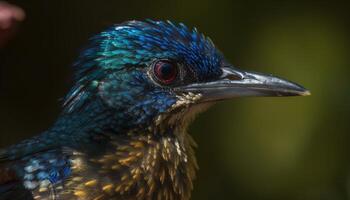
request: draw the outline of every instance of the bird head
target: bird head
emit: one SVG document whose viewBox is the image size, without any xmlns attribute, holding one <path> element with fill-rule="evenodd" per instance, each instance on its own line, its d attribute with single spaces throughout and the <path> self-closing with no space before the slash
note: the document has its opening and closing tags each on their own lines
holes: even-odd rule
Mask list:
<svg viewBox="0 0 350 200">
<path fill-rule="evenodd" d="M 198 32 L 195 28 L 191 30 L 182 24 L 174 24 L 170 22 L 148 20 L 144 22 L 138 21 L 129 21 L 114 26 L 98 34 L 91 39 L 89 45 L 82 52 L 76 64 L 76 83 L 65 99 L 65 113 L 72 113 L 89 108 L 91 113 L 96 113 L 99 108 L 90 105 L 94 102 L 99 102 L 104 107 L 103 112 L 107 109 L 116 126 L 126 129 L 135 128 L 147 128 L 151 125 L 157 127 L 161 124 L 172 125 L 187 118 L 191 113 L 195 113 L 196 109 L 215 102 L 242 96 L 284 96 L 307 95 L 308 91 L 299 85 L 271 75 L 266 75 L 259 73 L 244 71 L 233 66 L 225 59 L 223 55 L 214 45 L 211 40 Z"/>
</svg>

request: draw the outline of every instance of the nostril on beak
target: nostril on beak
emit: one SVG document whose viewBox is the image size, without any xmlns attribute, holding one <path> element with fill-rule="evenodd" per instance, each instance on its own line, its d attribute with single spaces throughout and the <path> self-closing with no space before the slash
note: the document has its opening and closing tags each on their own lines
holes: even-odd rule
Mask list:
<svg viewBox="0 0 350 200">
<path fill-rule="evenodd" d="M 241 80 L 242 78 L 240 75 L 236 74 L 228 74 L 226 77 L 227 79 L 232 80 Z"/>
</svg>

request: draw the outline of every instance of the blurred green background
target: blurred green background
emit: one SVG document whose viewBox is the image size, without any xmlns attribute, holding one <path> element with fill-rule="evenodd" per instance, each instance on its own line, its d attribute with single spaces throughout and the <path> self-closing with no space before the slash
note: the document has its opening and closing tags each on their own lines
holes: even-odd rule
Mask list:
<svg viewBox="0 0 350 200">
<path fill-rule="evenodd" d="M 194 200 L 218 199 L 297 200 L 337 200 L 350 199 L 350 82 L 348 77 L 350 73 L 350 7 L 345 3 L 330 1 L 264 1 L 224 0 L 132 1 L 98 1 L 28 0 L 26 1 L 8 1 L 20 6 L 26 11 L 27 17 L 13 41 L 0 51 L 0 146 L 2 147 L 39 133 L 51 125 L 60 111 L 60 99 L 69 88 L 72 75 L 71 64 L 89 37 L 111 24 L 133 19 L 169 19 L 196 27 L 210 37 L 232 63 L 245 69 L 267 72 L 298 82 L 311 90 L 313 96 L 305 97 L 277 98 L 244 98 L 218 104 L 199 116 L 189 129 L 199 145 L 197 152 L 200 168 L 193 195 Z"/>
</svg>

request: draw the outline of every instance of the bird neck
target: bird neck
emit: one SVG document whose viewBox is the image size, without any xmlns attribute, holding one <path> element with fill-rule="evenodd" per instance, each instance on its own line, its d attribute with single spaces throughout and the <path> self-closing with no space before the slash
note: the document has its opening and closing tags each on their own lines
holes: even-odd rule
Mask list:
<svg viewBox="0 0 350 200">
<path fill-rule="evenodd" d="M 67 145 L 67 141 L 79 141 L 79 144 L 72 144 L 73 148 L 78 146 L 82 154 L 89 155 L 89 162 L 93 162 L 92 166 L 95 166 L 103 171 L 100 175 L 102 179 L 109 178 L 116 194 L 125 197 L 126 194 L 132 199 L 158 199 L 160 194 L 162 199 L 189 199 L 193 187 L 192 183 L 195 177 L 195 173 L 198 168 L 194 153 L 194 148 L 196 145 L 192 138 L 186 131 L 187 126 L 195 114 L 208 107 L 204 105 L 200 105 L 164 113 L 155 118 L 153 122 L 147 127 L 126 129 L 115 125 L 115 118 L 110 120 L 111 113 L 107 110 L 97 109 L 98 113 L 94 113 L 82 111 L 77 114 L 73 114 L 65 116 L 59 121 L 55 127 L 65 127 L 65 135 L 71 139 L 61 139 Z M 60 132 L 57 128 L 53 128 L 53 132 Z M 111 178 L 112 177 L 119 177 L 119 179 Z M 81 170 L 76 173 L 83 173 Z M 119 124 L 123 119 L 119 119 Z"/>
<path fill-rule="evenodd" d="M 117 192 L 121 194 L 129 194 L 131 199 L 182 199 L 186 200 L 190 198 L 196 171 L 198 167 L 194 152 L 195 143 L 191 136 L 186 132 L 187 126 L 195 114 L 207 107 L 206 105 L 202 105 L 194 107 L 187 108 L 191 110 L 178 110 L 174 113 L 170 112 L 162 114 L 155 119 L 153 124 L 146 129 L 142 130 L 133 130 L 121 135 L 111 135 L 110 142 L 111 146 L 107 152 L 96 160 L 102 169 L 109 169 L 109 173 L 114 177 L 121 177 L 119 181 L 114 183 Z"/>
</svg>

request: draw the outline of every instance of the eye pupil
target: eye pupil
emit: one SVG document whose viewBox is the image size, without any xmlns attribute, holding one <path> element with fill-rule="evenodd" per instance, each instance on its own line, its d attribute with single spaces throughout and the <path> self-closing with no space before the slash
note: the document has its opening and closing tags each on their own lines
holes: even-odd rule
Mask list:
<svg viewBox="0 0 350 200">
<path fill-rule="evenodd" d="M 177 75 L 177 65 L 169 61 L 161 60 L 163 61 L 158 61 L 154 66 L 154 73 L 156 77 L 161 83 L 165 84 L 169 84 L 173 82 L 176 79 Z"/>
<path fill-rule="evenodd" d="M 164 63 L 160 68 L 160 72 L 163 77 L 163 78 L 168 79 L 171 77 L 174 72 L 174 67 L 169 63 Z"/>
</svg>

